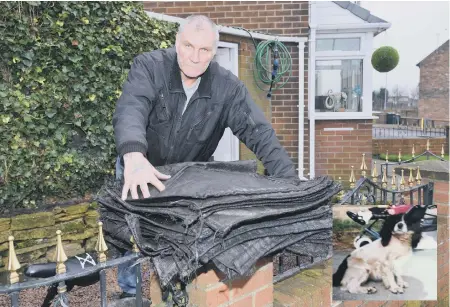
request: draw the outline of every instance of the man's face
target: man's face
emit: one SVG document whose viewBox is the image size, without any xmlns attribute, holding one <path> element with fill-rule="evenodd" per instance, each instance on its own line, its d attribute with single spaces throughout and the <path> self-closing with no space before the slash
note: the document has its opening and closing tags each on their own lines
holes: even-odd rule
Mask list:
<svg viewBox="0 0 450 307">
<path fill-rule="evenodd" d="M 198 25 L 192 24 L 188 24 L 182 33 L 177 34 L 176 44 L 176 48 L 178 63 L 181 70 L 185 77 L 190 78 L 197 78 L 205 72 L 214 56 L 215 50 L 215 35 L 211 28 L 207 25 L 205 25 L 199 29 Z"/>
</svg>

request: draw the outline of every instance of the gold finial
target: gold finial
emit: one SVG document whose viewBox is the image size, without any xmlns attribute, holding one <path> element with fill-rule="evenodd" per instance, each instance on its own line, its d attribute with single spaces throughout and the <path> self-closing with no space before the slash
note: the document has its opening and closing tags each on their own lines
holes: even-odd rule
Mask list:
<svg viewBox="0 0 450 307">
<path fill-rule="evenodd" d="M 387 164 L 389 162 L 388 157 L 388 149 L 386 152 L 386 159 L 385 160 Z"/>
<path fill-rule="evenodd" d="M 378 173 L 377 172 L 377 168 L 376 161 L 374 161 L 374 163 L 372 171 L 372 178 L 374 182 L 377 182 Z"/>
<path fill-rule="evenodd" d="M 18 282 L 19 282 L 19 276 L 17 272 L 15 272 L 21 268 L 21 266 L 17 258 L 14 247 L 14 239 L 13 235 L 8 237 L 9 245 L 8 266 L 8 270 L 10 273 L 9 278 L 10 284 L 14 284 Z"/>
<path fill-rule="evenodd" d="M 395 169 L 393 169 L 392 172 L 392 176 L 391 183 L 392 189 L 395 189 L 396 183 L 396 178 Z"/>
<path fill-rule="evenodd" d="M 398 158 L 398 162 L 401 162 L 401 149 L 399 149 Z"/>
<path fill-rule="evenodd" d="M 67 257 L 64 251 L 61 239 L 61 232 L 62 231 L 58 230 L 56 231 L 57 237 L 56 255 L 56 259 L 55 259 L 57 264 L 56 269 L 56 273 L 58 274 L 62 274 L 66 272 L 66 268 L 64 263 L 67 259 Z"/>
<path fill-rule="evenodd" d="M 411 188 L 414 186 L 414 180 L 412 168 L 409 168 L 410 172 L 408 181 L 410 189 Z"/>
<path fill-rule="evenodd" d="M 429 139 L 428 137 L 426 145 L 427 150 L 428 152 L 430 148 L 430 144 Z"/>
<path fill-rule="evenodd" d="M 404 190 L 405 188 L 405 184 L 404 171 L 405 170 L 401 169 L 401 172 L 402 176 L 401 174 L 400 185 L 400 190 Z"/>
<path fill-rule="evenodd" d="M 382 186 L 383 188 L 387 188 L 387 171 L 386 169 L 388 168 L 384 167 L 383 172 L 382 182 Z"/>
<path fill-rule="evenodd" d="M 351 173 L 349 181 L 350 181 L 350 187 L 352 190 L 355 186 L 355 180 L 356 182 L 354 172 L 354 166 L 351 166 Z"/>
<path fill-rule="evenodd" d="M 365 153 L 363 153 L 362 156 L 363 156 L 362 161 L 361 168 L 360 168 L 362 172 L 362 176 L 365 177 L 366 175 L 366 170 L 368 169 L 366 164 L 365 161 Z"/>
<path fill-rule="evenodd" d="M 420 169 L 418 165 L 417 169 L 416 182 L 417 185 L 420 185 L 421 183 L 422 176 L 421 178 Z"/>
<path fill-rule="evenodd" d="M 444 149 L 444 144 L 442 144 L 441 152 L 441 156 L 443 159 L 445 154 Z"/>
<path fill-rule="evenodd" d="M 98 260 L 100 263 L 105 262 L 106 262 L 106 257 L 105 253 L 108 249 L 103 234 L 102 226 L 103 224 L 102 222 L 98 222 L 98 227 L 99 227 L 97 243 L 96 242 L 95 250 L 97 251 L 98 255 Z"/>
<path fill-rule="evenodd" d="M 415 158 L 415 145 L 413 142 L 412 149 L 412 158 Z"/>
<path fill-rule="evenodd" d="M 136 243 L 135 242 L 134 238 L 135 237 L 131 236 L 130 241 L 131 241 L 133 245 L 132 246 L 132 251 L 135 253 L 139 253 L 139 249 Z"/>
</svg>

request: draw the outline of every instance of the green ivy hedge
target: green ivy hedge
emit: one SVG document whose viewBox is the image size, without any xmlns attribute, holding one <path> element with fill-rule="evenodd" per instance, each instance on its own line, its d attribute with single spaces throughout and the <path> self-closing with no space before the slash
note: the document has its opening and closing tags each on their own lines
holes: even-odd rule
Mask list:
<svg viewBox="0 0 450 307">
<path fill-rule="evenodd" d="M 103 183 L 105 177 L 113 173 L 116 153 L 112 123 L 112 115 L 124 81 L 134 57 L 140 53 L 173 45 L 178 25 L 150 19 L 145 13 L 141 3 L 131 2 L 1 2 L 0 7 L 0 198 L 0 212 L 14 208 L 35 208 L 46 203 L 80 197 L 97 190 Z"/>
</svg>

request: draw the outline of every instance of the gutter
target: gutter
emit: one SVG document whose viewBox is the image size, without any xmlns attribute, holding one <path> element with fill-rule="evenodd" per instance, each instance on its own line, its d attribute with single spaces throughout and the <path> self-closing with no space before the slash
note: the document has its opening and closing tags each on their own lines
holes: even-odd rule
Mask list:
<svg viewBox="0 0 450 307">
<path fill-rule="evenodd" d="M 249 31 L 254 39 L 265 40 L 277 40 L 281 42 L 298 43 L 299 53 L 299 99 L 298 104 L 299 120 L 298 131 L 299 137 L 298 160 L 298 175 L 301 180 L 309 180 L 304 177 L 304 119 L 305 115 L 304 94 L 304 44 L 308 41 L 308 37 L 295 37 L 277 36 Z M 238 28 L 218 25 L 219 33 L 227 34 L 241 37 L 250 38 L 248 32 Z M 151 18 L 169 22 L 179 23 L 183 21 L 183 18 L 147 11 L 144 12 Z M 309 80 L 314 80 L 310 78 Z"/>
<path fill-rule="evenodd" d="M 326 33 L 353 32 L 360 30 L 369 31 L 373 31 L 375 36 L 386 30 L 390 28 L 392 24 L 390 23 L 366 23 L 362 24 L 346 24 L 324 25 L 317 25 L 316 30 L 322 33 Z"/>
<path fill-rule="evenodd" d="M 364 30 L 372 29 L 385 30 L 391 27 L 391 23 L 366 23 L 360 24 L 354 23 L 356 24 L 341 24 L 317 25 L 316 29 L 320 31 L 323 30 L 335 30 L 354 29 L 366 29 Z"/>
</svg>

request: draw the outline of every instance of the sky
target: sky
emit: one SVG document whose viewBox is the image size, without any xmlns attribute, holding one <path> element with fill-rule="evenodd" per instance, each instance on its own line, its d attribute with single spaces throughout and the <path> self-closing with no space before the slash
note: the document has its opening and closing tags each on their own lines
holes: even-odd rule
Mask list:
<svg viewBox="0 0 450 307">
<path fill-rule="evenodd" d="M 391 23 L 391 27 L 386 31 L 379 34 L 374 38 L 373 46 L 374 50 L 382 46 L 392 46 L 398 50 L 400 58 L 398 66 L 393 70 L 387 74 L 387 88 L 391 91 L 396 85 L 407 94 L 412 89 L 418 85 L 420 69 L 415 65 L 424 58 L 444 42 L 449 39 L 449 1 L 361 1 L 360 6 L 370 11 L 372 15 L 376 16 Z M 373 70 L 373 89 L 377 90 L 381 87 L 385 87 L 386 81 L 386 74 Z"/>
</svg>

